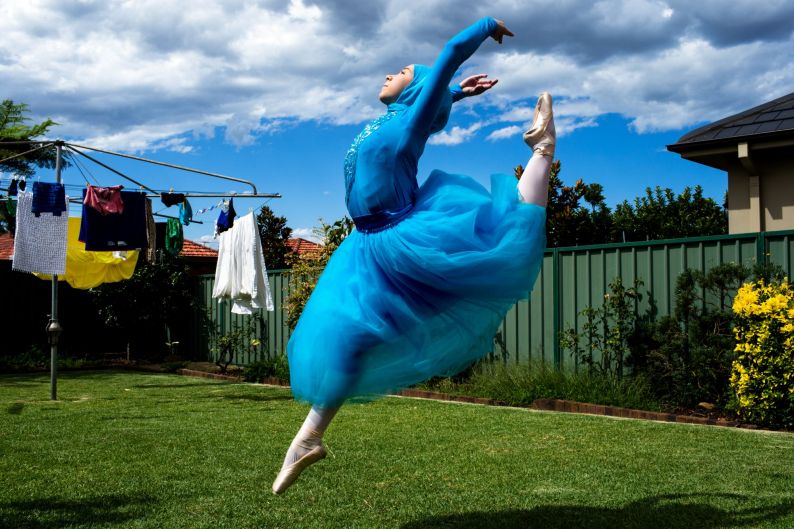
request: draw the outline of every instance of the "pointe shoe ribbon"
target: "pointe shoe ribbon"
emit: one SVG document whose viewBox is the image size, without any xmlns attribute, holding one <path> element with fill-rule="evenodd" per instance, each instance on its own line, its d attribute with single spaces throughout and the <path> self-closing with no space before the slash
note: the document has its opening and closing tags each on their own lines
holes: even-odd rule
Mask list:
<svg viewBox="0 0 794 529">
<path fill-rule="evenodd" d="M 553 120 L 552 99 L 551 95 L 547 92 L 542 92 L 539 97 L 533 115 L 533 122 L 531 128 L 523 134 L 524 141 L 532 148 L 534 152 L 547 156 L 553 156 L 556 143 L 556 133 Z"/>
<path fill-rule="evenodd" d="M 326 457 L 327 452 L 323 444 L 314 448 L 292 464 L 286 465 L 281 469 L 272 486 L 273 494 L 281 494 L 294 483 L 305 468 L 318 461 Z"/>
</svg>

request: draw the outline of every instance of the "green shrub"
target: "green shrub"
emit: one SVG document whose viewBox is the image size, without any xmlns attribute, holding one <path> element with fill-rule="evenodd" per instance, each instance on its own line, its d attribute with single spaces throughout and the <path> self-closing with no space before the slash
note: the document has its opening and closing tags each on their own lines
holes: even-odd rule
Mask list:
<svg viewBox="0 0 794 529">
<path fill-rule="evenodd" d="M 454 378 L 434 379 L 421 386 L 425 388 L 451 394 L 468 395 L 489 398 L 505 402 L 511 405 L 530 405 L 535 399 L 546 398 L 572 400 L 582 402 L 656 411 L 660 409 L 659 402 L 654 396 L 651 386 L 643 376 L 630 376 L 618 377 L 614 374 L 582 371 L 557 370 L 546 363 L 514 364 L 507 364 L 500 362 L 483 363 L 476 366 L 467 380 L 457 382 Z"/>
<path fill-rule="evenodd" d="M 730 383 L 736 397 L 736 405 L 739 416 L 756 424 L 775 427 L 794 427 L 794 293 L 787 281 L 771 283 L 760 281 L 743 285 L 738 291 L 733 303 L 733 311 L 736 316 L 735 329 L 737 359 L 733 362 Z"/>
<path fill-rule="evenodd" d="M 253 363 L 245 367 L 242 372 L 243 379 L 249 382 L 259 382 L 268 377 L 274 377 L 285 382 L 289 382 L 290 377 L 288 360 L 286 355 L 280 354 Z"/>
<path fill-rule="evenodd" d="M 656 394 L 668 407 L 693 409 L 701 402 L 713 403 L 722 409 L 730 409 L 735 398 L 729 384 L 732 363 L 736 356 L 733 330 L 734 320 L 731 305 L 734 294 L 747 278 L 782 278 L 782 268 L 771 264 L 757 265 L 751 269 L 737 263 L 724 263 L 704 273 L 690 268 L 680 274 L 676 283 L 673 314 L 638 326 L 631 345 L 632 351 L 628 363 L 634 373 L 644 373 L 653 386 Z"/>
</svg>

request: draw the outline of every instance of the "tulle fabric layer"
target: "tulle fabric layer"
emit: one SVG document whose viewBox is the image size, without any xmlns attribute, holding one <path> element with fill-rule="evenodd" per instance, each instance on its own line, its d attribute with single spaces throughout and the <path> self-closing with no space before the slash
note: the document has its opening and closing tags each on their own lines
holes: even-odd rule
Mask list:
<svg viewBox="0 0 794 529">
<path fill-rule="evenodd" d="M 377 233 L 352 232 L 332 256 L 304 310 L 288 345 L 292 392 L 297 399 L 321 406 L 338 406 L 347 399 L 368 400 L 429 378 L 455 374 L 492 350 L 493 337 L 507 309 L 530 292 L 539 270 L 545 246 L 545 208 L 519 202 L 515 177 L 504 175 L 492 176 L 491 192 L 469 177 L 434 171 L 418 192 L 414 210 L 398 224 Z"/>
</svg>

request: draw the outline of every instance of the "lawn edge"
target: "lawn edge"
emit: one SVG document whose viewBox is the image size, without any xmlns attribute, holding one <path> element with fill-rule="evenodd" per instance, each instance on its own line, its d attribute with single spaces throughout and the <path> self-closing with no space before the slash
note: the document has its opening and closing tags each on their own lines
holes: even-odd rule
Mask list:
<svg viewBox="0 0 794 529">
<path fill-rule="evenodd" d="M 719 418 L 710 418 L 670 413 L 657 412 L 612 406 L 557 399 L 537 399 L 529 405 L 523 406 L 511 405 L 503 401 L 487 398 L 449 394 L 410 388 L 397 391 L 392 396 L 422 399 L 518 409 L 529 409 L 539 411 L 569 413 L 670 423 L 702 425 L 780 433 L 794 433 L 786 430 L 768 430 L 753 424 Z M 244 383 L 242 377 L 212 373 L 188 369 L 179 369 L 175 372 L 180 375 L 227 381 L 231 383 Z M 269 377 L 257 383 L 265 386 L 289 389 L 289 384 L 275 377 Z"/>
</svg>

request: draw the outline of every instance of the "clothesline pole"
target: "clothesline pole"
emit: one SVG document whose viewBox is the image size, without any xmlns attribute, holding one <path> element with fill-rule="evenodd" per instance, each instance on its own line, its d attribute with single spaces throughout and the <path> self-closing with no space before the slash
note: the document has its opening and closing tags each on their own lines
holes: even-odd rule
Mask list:
<svg viewBox="0 0 794 529">
<path fill-rule="evenodd" d="M 50 320 L 47 327 L 47 331 L 50 343 L 51 353 L 51 400 L 57 400 L 57 370 L 58 340 L 61 329 L 58 319 L 58 275 L 53 273 L 51 287 L 51 313 Z M 56 183 L 61 184 L 62 146 L 62 141 L 56 142 Z"/>
</svg>

